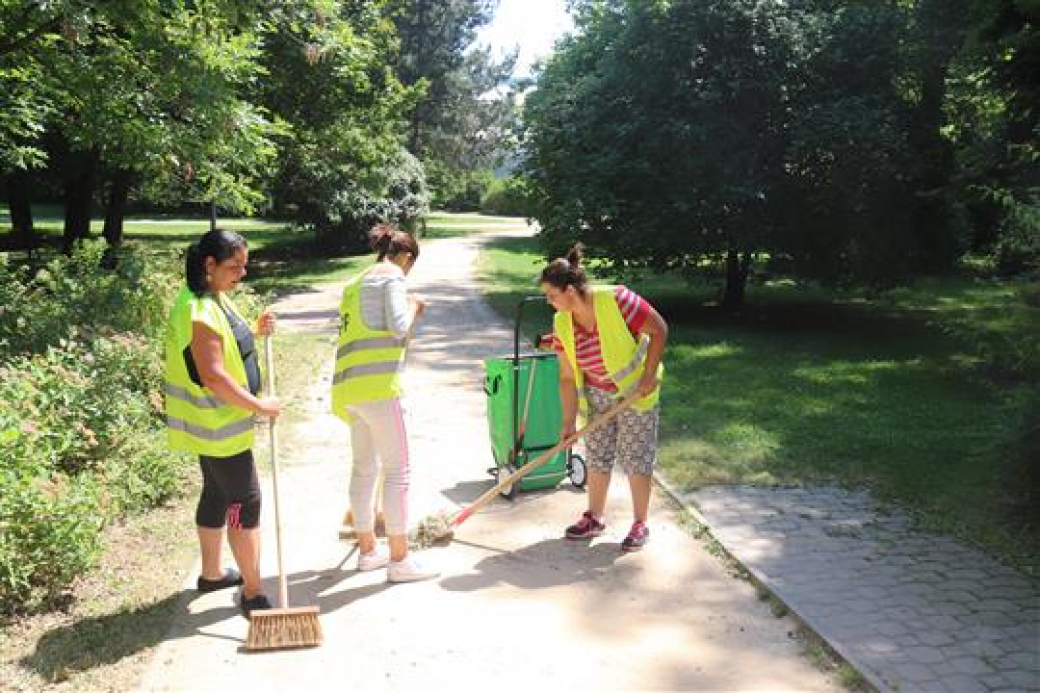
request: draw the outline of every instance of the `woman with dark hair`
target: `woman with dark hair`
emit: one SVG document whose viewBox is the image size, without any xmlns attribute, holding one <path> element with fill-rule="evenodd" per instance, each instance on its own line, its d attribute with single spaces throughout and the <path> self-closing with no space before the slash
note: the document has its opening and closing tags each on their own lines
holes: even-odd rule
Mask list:
<svg viewBox="0 0 1040 693">
<path fill-rule="evenodd" d="M 389 224 L 378 224 L 370 233 L 371 248 L 377 253 L 377 262 L 346 283 L 340 307 L 341 318 L 332 393 L 333 413 L 351 426 L 352 471 L 349 491 L 359 549 L 358 571 L 368 571 L 386 567 L 389 582 L 409 582 L 436 577 L 438 572 L 422 565 L 409 551 L 407 534 L 410 463 L 402 403 L 400 376 L 410 333 L 427 305 L 420 298 L 408 295 L 405 279 L 419 257 L 419 247 L 415 237 Z M 389 550 L 377 543 L 374 531 L 374 496 L 381 470 L 383 478 L 383 509 Z"/>
<path fill-rule="evenodd" d="M 660 379 L 664 373 L 661 363 L 668 332 L 667 323 L 647 301 L 624 286 L 590 286 L 581 263 L 584 247 L 577 243 L 564 258 L 557 258 L 542 270 L 539 286 L 556 313 L 554 319 L 554 346 L 559 356 L 560 390 L 563 414 L 562 438 L 575 432 L 579 413 L 591 420 L 605 412 L 622 396 L 636 390 L 642 397 L 609 424 L 591 433 L 585 440 L 589 467 L 588 506 L 579 521 L 565 530 L 568 539 L 583 539 L 599 536 L 605 529 L 603 518 L 613 466 L 618 461 L 628 477 L 633 505 L 633 525 L 621 544 L 623 551 L 639 551 L 649 540 L 647 521 L 657 443 Z"/>
<path fill-rule="evenodd" d="M 261 492 L 252 454 L 254 415 L 276 418 L 280 410 L 277 398 L 259 398 L 261 379 L 253 332 L 228 296 L 245 275 L 248 256 L 246 241 L 237 233 L 216 229 L 208 232 L 188 248 L 186 259 L 186 286 L 181 289 L 170 314 L 165 344 L 166 360 L 165 406 L 171 447 L 199 455 L 204 485 L 195 514 L 202 561 L 202 571 L 196 582 L 199 592 L 210 592 L 243 584 L 239 602 L 247 619 L 253 610 L 272 607 L 263 593 L 259 568 Z M 225 530 L 228 542 L 240 572 L 223 568 L 221 556 Z M 274 315 L 264 312 L 254 329 L 261 336 L 273 333 Z"/>
</svg>

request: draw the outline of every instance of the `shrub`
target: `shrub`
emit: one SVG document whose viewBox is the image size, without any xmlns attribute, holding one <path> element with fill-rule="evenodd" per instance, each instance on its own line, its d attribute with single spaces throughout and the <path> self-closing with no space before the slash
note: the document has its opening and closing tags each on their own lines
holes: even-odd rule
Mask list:
<svg viewBox="0 0 1040 693">
<path fill-rule="evenodd" d="M 411 231 L 419 219 L 428 213 L 430 199 L 422 164 L 417 158 L 402 149 L 366 180 L 346 177 L 336 180 L 326 180 L 316 191 L 313 198 L 301 207 L 301 220 L 316 229 L 323 246 L 347 252 L 360 252 L 368 249 L 368 231 L 379 221 L 395 223 Z"/>
<path fill-rule="evenodd" d="M 103 521 L 97 492 L 91 477 L 73 478 L 57 475 L 20 475 L 7 468 L 0 473 L 4 491 L 0 499 L 0 610 L 6 614 L 52 604 L 59 598 L 73 579 L 94 565 L 100 549 L 100 533 Z"/>
<path fill-rule="evenodd" d="M 183 483 L 184 464 L 166 451 L 161 415 L 162 362 L 160 337 L 169 300 L 179 282 L 130 254 L 121 261 L 119 272 L 98 271 L 99 247 L 87 245 L 70 259 L 57 259 L 36 273 L 0 266 L 0 297 L 7 309 L 0 317 L 0 480 L 0 610 L 10 613 L 49 606 L 62 595 L 75 577 L 90 568 L 97 558 L 103 525 L 125 513 L 146 509 L 172 496 Z"/>
<path fill-rule="evenodd" d="M 998 271 L 1005 276 L 1022 275 L 1030 275 L 1040 278 L 1040 204 L 1022 205 L 1010 207 L 996 249 Z"/>
<path fill-rule="evenodd" d="M 481 211 L 486 214 L 514 216 L 533 216 L 533 208 L 525 180 L 521 177 L 516 175 L 503 179 L 497 179 L 493 182 L 481 201 Z"/>
<path fill-rule="evenodd" d="M 106 329 L 158 336 L 163 328 L 172 293 L 177 284 L 166 271 L 141 256 L 126 253 L 116 269 L 99 269 L 105 246 L 101 241 L 88 241 L 79 245 L 71 257 L 58 257 L 39 269 L 13 267 L 0 260 L 0 341 L 6 353 L 41 352 L 61 339 L 73 338 L 79 333 Z"/>
</svg>

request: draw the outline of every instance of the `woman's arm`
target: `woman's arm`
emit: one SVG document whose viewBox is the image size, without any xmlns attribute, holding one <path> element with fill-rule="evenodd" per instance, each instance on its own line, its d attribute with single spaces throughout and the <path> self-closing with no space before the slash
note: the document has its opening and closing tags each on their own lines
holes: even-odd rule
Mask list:
<svg viewBox="0 0 1040 693">
<path fill-rule="evenodd" d="M 562 408 L 562 421 L 561 440 L 567 438 L 576 431 L 578 408 L 578 395 L 575 375 L 569 361 L 564 354 L 560 353 L 558 358 L 559 368 L 559 386 Z"/>
<path fill-rule="evenodd" d="M 648 336 L 649 340 L 644 373 L 636 387 L 641 396 L 648 396 L 658 385 L 657 371 L 663 357 L 668 334 L 668 325 L 654 307 L 650 305 L 647 319 L 639 332 Z"/>
<path fill-rule="evenodd" d="M 191 352 L 203 384 L 214 392 L 223 402 L 269 418 L 277 417 L 280 408 L 277 398 L 257 398 L 246 389 L 234 381 L 224 368 L 224 360 L 221 336 L 204 324 L 197 322 L 192 322 L 192 331 Z"/>
</svg>

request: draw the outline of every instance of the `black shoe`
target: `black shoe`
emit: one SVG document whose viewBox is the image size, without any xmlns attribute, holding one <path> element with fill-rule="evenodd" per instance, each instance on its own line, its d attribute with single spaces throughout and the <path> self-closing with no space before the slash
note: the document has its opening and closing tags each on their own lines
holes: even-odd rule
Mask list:
<svg viewBox="0 0 1040 693">
<path fill-rule="evenodd" d="M 202 593 L 208 593 L 243 584 L 243 578 L 235 569 L 228 568 L 221 579 L 212 580 L 199 576 L 197 580 L 197 590 Z"/>
<path fill-rule="evenodd" d="M 251 617 L 251 613 L 256 610 L 265 610 L 273 608 L 271 603 L 265 595 L 261 594 L 255 596 L 247 599 L 243 592 L 240 596 L 240 600 L 239 604 L 244 616 L 248 619 Z"/>
</svg>

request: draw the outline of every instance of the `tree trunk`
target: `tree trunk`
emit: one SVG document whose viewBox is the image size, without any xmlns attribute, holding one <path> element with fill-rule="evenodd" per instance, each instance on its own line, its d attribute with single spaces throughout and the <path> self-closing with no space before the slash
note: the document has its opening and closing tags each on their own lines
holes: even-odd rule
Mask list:
<svg viewBox="0 0 1040 693">
<path fill-rule="evenodd" d="M 128 169 L 120 168 L 114 172 L 110 186 L 108 201 L 102 234 L 110 247 L 117 248 L 123 243 L 123 225 L 127 201 L 133 180 L 132 172 Z"/>
<path fill-rule="evenodd" d="M 724 309 L 729 312 L 735 312 L 743 306 L 747 280 L 751 264 L 751 256 L 750 252 L 743 252 L 743 258 L 735 248 L 731 248 L 727 251 L 726 264 L 726 281 L 722 303 Z"/>
<path fill-rule="evenodd" d="M 951 213 L 950 184 L 956 166 L 953 147 L 942 131 L 945 119 L 944 106 L 947 95 L 947 81 L 951 62 L 963 43 L 965 35 L 965 17 L 971 8 L 965 0 L 923 0 L 917 5 L 916 16 L 920 46 L 917 68 L 921 97 L 911 120 L 911 143 L 917 167 L 913 188 L 915 195 L 912 214 L 916 243 L 916 270 L 936 271 L 949 265 L 959 253 L 958 243 L 951 228 Z"/>
<path fill-rule="evenodd" d="M 65 213 L 63 237 L 63 251 L 70 255 L 76 241 L 89 237 L 93 197 L 99 155 L 94 152 L 72 152 L 69 156 L 64 183 L 65 193 Z"/>
<path fill-rule="evenodd" d="M 39 240 L 34 228 L 31 205 L 31 191 L 30 176 L 27 171 L 17 170 L 9 174 L 7 180 L 7 192 L 12 228 L 10 239 L 11 249 L 33 249 L 37 247 Z"/>
<path fill-rule="evenodd" d="M 419 79 L 426 64 L 425 51 L 426 26 L 427 0 L 419 0 L 418 7 L 417 36 L 415 62 L 415 82 Z M 421 159 L 422 149 L 422 115 L 423 105 L 421 101 L 415 107 L 411 116 L 411 130 L 409 146 L 409 151 L 415 156 Z"/>
</svg>

